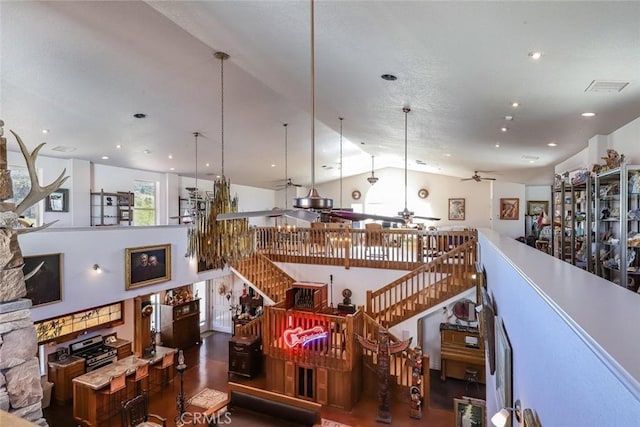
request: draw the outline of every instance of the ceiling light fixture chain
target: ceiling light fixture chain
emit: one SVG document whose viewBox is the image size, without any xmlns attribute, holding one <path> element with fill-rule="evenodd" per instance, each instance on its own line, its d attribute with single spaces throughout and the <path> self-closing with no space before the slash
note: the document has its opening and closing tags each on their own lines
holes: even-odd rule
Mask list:
<svg viewBox="0 0 640 427">
<path fill-rule="evenodd" d="M 221 71 L 221 177 L 223 180 L 225 176 L 224 169 L 224 61 L 229 58 L 228 54 L 224 52 L 217 52 L 213 55 L 218 59 L 220 59 Z"/>
<path fill-rule="evenodd" d="M 344 207 L 343 206 L 343 122 L 344 118 L 343 117 L 339 117 L 340 123 L 340 208 Z"/>
</svg>

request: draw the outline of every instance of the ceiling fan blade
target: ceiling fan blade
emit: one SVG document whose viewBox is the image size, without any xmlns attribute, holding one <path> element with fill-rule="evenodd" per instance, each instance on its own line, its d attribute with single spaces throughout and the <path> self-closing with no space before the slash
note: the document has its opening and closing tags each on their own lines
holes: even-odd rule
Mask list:
<svg viewBox="0 0 640 427">
<path fill-rule="evenodd" d="M 459 180 L 461 181 L 465 181 L 474 180 L 474 178 L 465 178 L 463 179 Z"/>
<path fill-rule="evenodd" d="M 483 177 L 483 178 L 480 179 L 484 180 L 496 180 L 496 178 L 488 178 Z"/>
<path fill-rule="evenodd" d="M 314 212 L 301 210 L 265 210 L 261 211 L 253 211 L 221 214 L 219 214 L 216 219 L 219 221 L 223 220 L 242 219 L 254 217 L 275 217 L 284 216 L 305 221 L 312 222 L 318 219 L 320 215 Z"/>
<path fill-rule="evenodd" d="M 433 221 L 439 221 L 441 218 L 432 217 L 418 216 L 417 215 L 412 217 L 415 219 L 423 219 Z"/>
<path fill-rule="evenodd" d="M 326 213 L 328 216 L 343 219 L 354 221 L 360 221 L 368 219 L 379 221 L 406 223 L 404 219 L 400 217 L 392 217 L 372 214 L 362 213 L 358 213 L 347 211 L 332 211 Z"/>
</svg>

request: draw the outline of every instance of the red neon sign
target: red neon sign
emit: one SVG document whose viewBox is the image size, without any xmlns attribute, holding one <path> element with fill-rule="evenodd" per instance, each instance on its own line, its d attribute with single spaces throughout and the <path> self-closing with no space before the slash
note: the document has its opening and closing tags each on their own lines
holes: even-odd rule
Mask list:
<svg viewBox="0 0 640 427">
<path fill-rule="evenodd" d="M 322 326 L 315 326 L 315 327 L 305 330 L 304 331 L 301 327 L 297 327 L 293 329 L 286 329 L 283 334 L 284 341 L 287 346 L 291 348 L 299 344 L 303 346 L 312 341 L 317 339 L 324 338 L 328 337 L 328 332 L 324 330 Z"/>
</svg>

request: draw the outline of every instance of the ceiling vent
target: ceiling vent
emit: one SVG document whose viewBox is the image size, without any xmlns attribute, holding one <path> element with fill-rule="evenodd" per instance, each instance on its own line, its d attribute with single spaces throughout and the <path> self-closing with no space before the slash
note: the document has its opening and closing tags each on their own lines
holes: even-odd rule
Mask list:
<svg viewBox="0 0 640 427">
<path fill-rule="evenodd" d="M 528 155 L 524 155 L 523 154 L 522 159 L 527 160 L 539 160 L 539 158 L 538 156 Z"/>
<path fill-rule="evenodd" d="M 629 85 L 629 82 L 617 81 L 593 80 L 590 84 L 585 90 L 585 92 L 594 92 L 607 93 L 620 92 Z"/>
<path fill-rule="evenodd" d="M 51 149 L 51 150 L 66 153 L 72 152 L 76 150 L 76 148 L 72 147 L 61 146 L 57 146 L 52 148 Z"/>
</svg>

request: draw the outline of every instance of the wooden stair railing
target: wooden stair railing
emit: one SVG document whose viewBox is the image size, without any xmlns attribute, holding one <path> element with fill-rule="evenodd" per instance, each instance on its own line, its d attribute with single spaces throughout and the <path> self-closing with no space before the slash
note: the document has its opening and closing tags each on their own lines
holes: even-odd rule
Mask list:
<svg viewBox="0 0 640 427">
<path fill-rule="evenodd" d="M 286 289 L 290 288 L 295 281 L 295 279 L 291 277 L 265 256 L 259 253 L 238 263 L 233 268 L 266 296 L 276 303 L 284 301 Z"/>
<path fill-rule="evenodd" d="M 257 336 L 262 338 L 263 320 L 263 316 L 260 316 L 243 325 L 236 325 L 235 330 L 235 335 L 244 336 Z"/>
<path fill-rule="evenodd" d="M 472 287 L 472 276 L 475 272 L 476 246 L 476 239 L 469 239 L 465 243 L 421 266 L 402 277 L 375 291 L 367 291 L 366 302 L 366 312 L 378 322 L 391 327 Z"/>
</svg>

